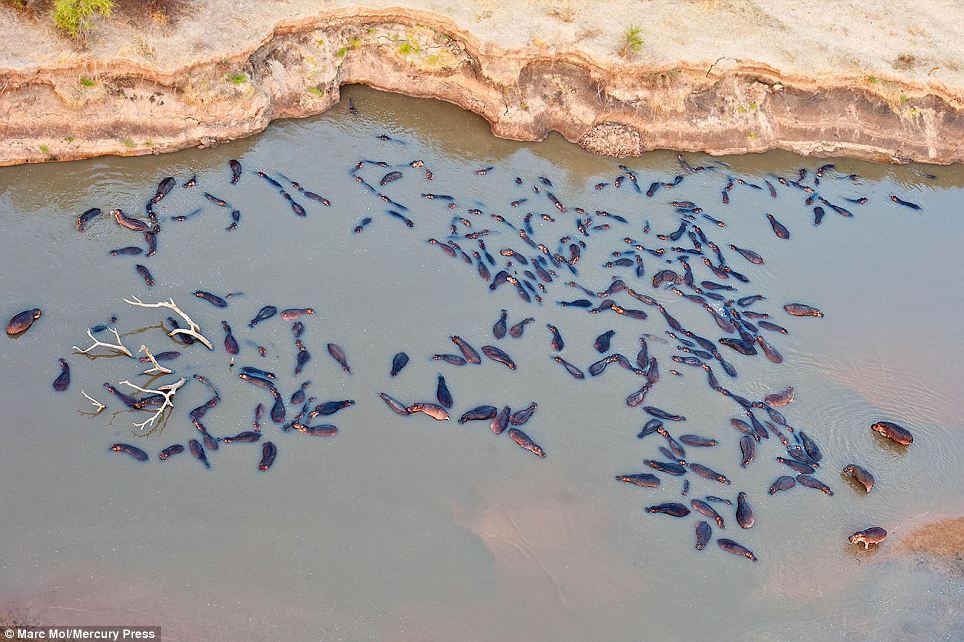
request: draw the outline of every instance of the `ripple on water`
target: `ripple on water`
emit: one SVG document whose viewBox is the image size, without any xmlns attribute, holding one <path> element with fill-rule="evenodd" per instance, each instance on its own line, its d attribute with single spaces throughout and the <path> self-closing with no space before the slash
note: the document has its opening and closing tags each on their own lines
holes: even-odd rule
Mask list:
<svg viewBox="0 0 964 642">
<path fill-rule="evenodd" d="M 929 480 L 933 483 L 934 475 L 953 474 L 964 454 L 964 440 L 960 439 L 961 430 L 955 406 L 959 401 L 914 376 L 887 364 L 882 360 L 865 354 L 859 361 L 856 355 L 851 359 L 844 356 L 833 361 L 809 360 L 811 366 L 821 374 L 830 385 L 826 386 L 822 396 L 825 402 L 817 415 L 830 429 L 825 436 L 834 451 L 858 457 L 872 452 L 877 460 L 897 461 L 905 460 L 919 470 L 920 474 L 907 470 L 903 471 L 904 483 L 922 484 Z M 892 421 L 909 429 L 914 435 L 914 444 L 905 448 L 877 435 L 870 430 L 870 425 L 881 420 Z M 800 361 L 809 361 L 802 355 Z"/>
</svg>

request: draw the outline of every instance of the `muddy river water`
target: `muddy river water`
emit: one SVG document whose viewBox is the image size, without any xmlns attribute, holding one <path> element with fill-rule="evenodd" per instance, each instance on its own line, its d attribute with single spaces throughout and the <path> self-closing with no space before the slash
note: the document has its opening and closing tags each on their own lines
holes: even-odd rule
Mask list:
<svg viewBox="0 0 964 642">
<path fill-rule="evenodd" d="M 689 173 L 669 151 L 624 161 L 637 177 L 638 192 L 617 160 L 592 156 L 554 136 L 537 145 L 498 141 L 479 118 L 442 104 L 348 88 L 359 114 L 340 108 L 316 118 L 275 123 L 262 135 L 209 149 L 130 159 L 115 158 L 0 169 L 0 296 L 4 321 L 25 308 L 41 307 L 44 314 L 26 334 L 0 341 L 0 617 L 41 624 L 161 624 L 165 640 L 320 640 L 961 639 L 964 629 L 964 578 L 899 551 L 916 524 L 964 514 L 964 333 L 964 174 L 957 168 L 894 167 L 775 154 L 720 159 L 688 154 Z M 646 320 L 556 304 L 588 297 L 568 280 L 601 293 L 615 277 L 656 300 L 689 331 L 711 339 L 738 373 L 733 379 L 707 358 L 722 386 L 753 401 L 793 385 L 796 399 L 779 409 L 789 424 L 815 438 L 824 456 L 815 475 L 834 489 L 833 497 L 803 486 L 767 495 L 772 480 L 793 472 L 774 459 L 788 454 L 775 435 L 757 444 L 757 458 L 744 469 L 732 418 L 747 418 L 739 404 L 709 388 L 704 369 L 671 360 L 679 344 L 659 310 L 620 292 L 611 297 L 620 307 L 647 311 Z M 691 220 L 749 283 L 719 277 L 702 263 L 713 251 L 688 256 L 695 278 L 738 287 L 723 297 L 765 296 L 747 309 L 765 313 L 789 334 L 759 330 L 784 361 L 740 354 L 715 340 L 725 335 L 701 306 L 651 282 L 662 268 L 684 273 L 672 247 L 695 248 L 689 236 L 662 241 L 686 219 L 669 202 L 690 200 L 703 209 Z M 158 451 L 199 436 L 187 413 L 211 395 L 192 375 L 203 374 L 220 390 L 221 401 L 203 420 L 214 438 L 251 430 L 255 405 L 273 401 L 266 391 L 238 379 L 241 365 L 273 371 L 290 419 L 301 407 L 287 401 L 305 379 L 314 403 L 353 398 L 355 405 L 314 422 L 338 425 L 335 437 L 309 436 L 263 418 L 262 435 L 279 450 L 271 470 L 260 472 L 261 444 L 225 444 L 207 453 L 209 470 L 186 452 L 161 462 Z M 659 434 L 636 438 L 650 416 L 625 402 L 647 379 L 616 364 L 592 378 L 596 336 L 614 329 L 610 348 L 634 362 L 644 333 L 661 375 L 643 403 L 685 416 L 686 422 L 665 421 L 671 435 L 700 434 L 719 440 L 715 448 L 686 447 L 688 459 L 725 474 L 733 484 L 661 474 L 643 465 L 668 444 Z M 151 414 L 128 410 L 102 386 L 127 379 L 147 388 L 146 365 L 102 351 L 92 360 L 70 350 L 90 345 L 86 330 L 112 317 L 126 347 L 182 352 L 156 386 L 186 377 L 169 418 L 152 431 L 133 428 Z M 695 512 L 683 518 L 643 513 L 643 506 L 715 495 L 733 500 L 745 490 L 756 514 L 752 530 L 738 527 L 731 506 L 713 503 L 726 522 L 702 552 L 694 549 Z M 109 250 L 145 241 L 107 216 L 113 207 L 142 218 L 145 203 L 165 175 L 179 183 L 155 208 L 161 225 L 156 256 L 110 256 Z M 522 409 L 534 400 L 539 409 L 521 429 L 548 453 L 542 460 L 480 422 L 456 423 L 464 410 L 485 404 Z M 477 269 L 426 240 L 448 241 L 454 215 L 459 248 L 482 252 L 466 234 L 483 230 L 492 278 L 507 264 L 544 299 L 525 303 L 511 282 L 491 291 Z M 124 304 L 131 295 L 150 303 L 173 298 L 216 347 L 179 346 L 158 325 L 171 313 Z M 455 398 L 451 421 L 394 414 L 377 395 L 434 403 L 439 372 Z M 296 376 L 292 323 L 277 316 L 249 329 L 248 323 L 264 305 L 313 308 L 301 339 L 313 357 Z M 575 269 L 544 259 L 552 283 L 523 275 L 537 254 L 517 233 L 531 211 L 532 240 L 569 259 L 569 243 L 586 242 Z M 518 366 L 513 371 L 490 359 L 460 367 L 431 359 L 435 353 L 461 354 L 449 336 L 504 349 Z M 301 218 L 257 170 L 283 182 L 282 174 L 330 200 L 330 208 L 283 184 L 308 215 Z M 820 226 L 793 180 L 807 167 L 802 183 L 854 215 L 845 218 L 828 207 Z M 871 433 L 869 425 L 883 418 L 911 429 L 915 443 L 903 449 Z M 879 550 L 848 544 L 848 534 L 875 524 L 892 533 Z M 493 338 L 492 327 L 505 307 L 510 324 L 532 315 L 522 337 Z M 871 494 L 858 489 L 839 472 L 857 462 L 877 477 Z M 662 478 L 658 489 L 616 482 L 615 475 L 648 472 Z M 721 551 L 716 538 L 731 538 L 755 552 L 758 562 Z M 137 445 L 150 455 L 146 464 L 109 450 L 115 441 Z M 818 306 L 824 318 L 792 317 L 782 308 L 793 301 Z M 232 368 L 220 322 L 228 321 L 241 347 Z M 220 309 L 192 295 L 197 290 L 236 294 Z M 345 373 L 324 349 L 330 341 L 344 348 L 352 373 Z M 52 389 L 63 356 L 73 379 L 64 393 Z M 74 219 L 91 206 L 105 211 L 80 234 Z M 791 232 L 789 241 L 775 237 L 764 212 L 770 212 Z M 578 381 L 550 358 L 557 354 L 587 373 Z M 412 360 L 390 378 L 391 357 L 404 350 Z M 756 266 L 729 248 L 731 243 L 764 256 Z M 566 346 L 552 349 L 546 323 L 557 325 Z M 236 186 L 229 183 L 229 158 L 245 168 Z M 109 406 L 95 416 L 81 389 Z M 147 265 L 156 283 L 148 288 L 134 264 Z M 529 258 L 528 266 L 498 253 L 506 247 Z M 836 164 L 815 186 L 814 171 L 828 161 Z M 631 266 L 603 266 L 630 251 Z M 721 200 L 729 175 L 764 189 L 737 182 Z M 891 201 L 890 194 L 920 205 L 916 211 Z M 242 214 L 235 230 L 226 231 L 234 208 Z M 403 178 L 378 185 L 398 165 Z M 365 184 L 408 209 L 380 200 Z M 593 218 L 583 236 L 575 220 Z"/>
</svg>

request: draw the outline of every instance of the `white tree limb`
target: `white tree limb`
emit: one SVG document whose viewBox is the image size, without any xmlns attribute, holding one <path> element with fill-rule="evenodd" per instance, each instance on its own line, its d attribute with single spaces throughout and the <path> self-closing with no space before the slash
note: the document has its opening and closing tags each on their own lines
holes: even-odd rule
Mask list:
<svg viewBox="0 0 964 642">
<path fill-rule="evenodd" d="M 131 299 L 124 299 L 125 302 L 131 305 L 149 308 L 166 308 L 171 310 L 177 314 L 188 324 L 189 328 L 179 328 L 172 330 L 168 335 L 172 337 L 177 334 L 183 334 L 193 337 L 204 345 L 210 350 L 214 349 L 212 343 L 200 333 L 200 326 L 195 323 L 189 316 L 179 309 L 172 298 L 168 301 L 164 301 L 150 304 L 142 302 L 139 298 L 132 296 Z"/>
<path fill-rule="evenodd" d="M 134 389 L 147 394 L 156 394 L 164 397 L 164 402 L 152 417 L 141 423 L 132 423 L 137 428 L 143 430 L 149 425 L 153 426 L 165 409 L 169 407 L 173 410 L 173 404 L 172 400 L 176 392 L 186 381 L 183 377 L 171 384 L 159 386 L 155 389 L 146 389 L 136 385 L 126 380 L 118 382 L 119 384 L 128 386 Z"/>
<path fill-rule="evenodd" d="M 81 354 L 87 354 L 94 349 L 98 347 L 103 347 L 111 349 L 124 354 L 130 357 L 133 357 L 132 353 L 122 344 L 118 332 L 113 328 L 107 328 L 113 333 L 117 340 L 117 345 L 102 342 L 94 337 L 90 329 L 87 330 L 88 336 L 94 341 L 93 345 L 83 350 L 76 346 L 72 346 L 72 348 Z"/>
<path fill-rule="evenodd" d="M 146 345 L 141 345 L 139 351 L 140 352 L 144 352 L 147 357 L 154 366 L 142 373 L 143 374 L 171 374 L 173 371 L 160 365 L 156 360 L 154 356 Z"/>
<path fill-rule="evenodd" d="M 82 394 L 97 408 L 96 412 L 98 414 L 106 408 L 106 405 L 103 404 L 89 396 L 86 392 L 82 390 Z"/>
</svg>

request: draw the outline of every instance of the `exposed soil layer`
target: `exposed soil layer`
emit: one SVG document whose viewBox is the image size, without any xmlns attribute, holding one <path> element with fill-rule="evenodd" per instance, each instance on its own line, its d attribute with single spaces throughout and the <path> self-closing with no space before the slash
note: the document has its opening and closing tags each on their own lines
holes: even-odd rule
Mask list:
<svg viewBox="0 0 964 642">
<path fill-rule="evenodd" d="M 58 35 L 46 18 L 1 6 L 0 10 L 0 166 L 106 155 L 137 155 L 213 144 L 260 132 L 275 118 L 313 116 L 337 104 L 341 85 L 356 83 L 413 96 L 443 99 L 484 116 L 497 136 L 517 140 L 541 140 L 553 129 L 592 153 L 631 157 L 656 148 L 731 154 L 783 149 L 803 154 L 847 156 L 887 162 L 915 161 L 946 164 L 964 161 L 964 55 L 959 48 L 964 12 L 954 3 L 932 2 L 912 15 L 888 0 L 898 13 L 868 25 L 859 22 L 860 3 L 845 2 L 834 10 L 841 25 L 825 24 L 815 37 L 813 21 L 796 24 L 793 3 L 778 0 L 765 11 L 745 2 L 653 2 L 641 16 L 637 3 L 618 0 L 599 7 L 577 2 L 475 3 L 417 0 L 400 7 L 376 1 L 348 8 L 346 2 L 317 3 L 304 0 L 178 2 L 169 14 L 160 2 L 149 24 L 119 15 L 100 23 L 84 48 Z M 643 42 L 639 52 L 619 56 L 620 37 L 628 22 L 641 23 Z"/>
</svg>

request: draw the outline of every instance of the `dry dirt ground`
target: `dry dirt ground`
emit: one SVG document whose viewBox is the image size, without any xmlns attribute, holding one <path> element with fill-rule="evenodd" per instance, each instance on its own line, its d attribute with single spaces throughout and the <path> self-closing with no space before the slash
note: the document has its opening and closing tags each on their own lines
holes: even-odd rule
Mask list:
<svg viewBox="0 0 964 642">
<path fill-rule="evenodd" d="M 347 2 L 308 0 L 121 0 L 113 17 L 99 20 L 83 46 L 57 33 L 49 17 L 49 0 L 36 0 L 34 12 L 0 6 L 0 165 L 100 155 L 154 153 L 232 139 L 262 130 L 274 118 L 317 114 L 337 102 L 341 84 L 362 83 L 407 94 L 445 99 L 485 116 L 497 136 L 536 141 L 553 129 L 593 152 L 632 156 L 656 148 L 735 153 L 781 148 L 803 153 L 838 154 L 889 161 L 961 162 L 964 156 L 964 5 L 958 0 L 843 0 L 833 3 L 733 0 L 549 0 L 520 2 L 425 0 Z M 623 34 L 629 25 L 640 27 L 640 51 L 620 57 Z"/>
</svg>

